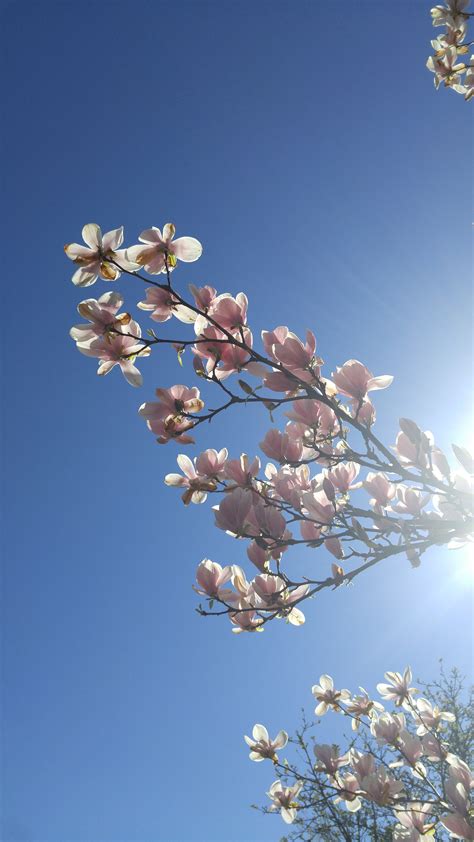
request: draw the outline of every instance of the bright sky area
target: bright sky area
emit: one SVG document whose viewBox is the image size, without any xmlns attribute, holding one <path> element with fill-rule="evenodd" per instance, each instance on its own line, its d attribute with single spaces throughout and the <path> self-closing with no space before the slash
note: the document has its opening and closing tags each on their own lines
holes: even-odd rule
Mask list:
<svg viewBox="0 0 474 842">
<path fill-rule="evenodd" d="M 84 293 L 72 286 L 63 243 L 80 240 L 81 225 L 94 220 L 106 230 L 124 224 L 127 245 L 145 228 L 173 220 L 180 234 L 198 237 L 205 247 L 200 263 L 178 268 L 180 285 L 210 283 L 221 291 L 248 293 L 253 333 L 284 323 L 299 333 L 311 326 L 328 371 L 354 356 L 378 374 L 394 374 L 394 386 L 375 395 L 378 435 L 392 444 L 400 415 L 413 418 L 443 446 L 471 443 L 471 432 L 470 137 L 469 107 L 458 94 L 435 90 L 425 63 L 433 34 L 427 2 L 183 2 L 46 2 L 6 4 L 3 10 L 3 74 L 7 121 L 4 149 L 6 198 L 4 219 L 5 505 L 3 644 L 3 838 L 9 842 L 260 842 L 279 839 L 286 829 L 279 817 L 262 817 L 248 805 L 263 802 L 274 772 L 264 764 L 251 764 L 242 737 L 259 720 L 272 731 L 297 726 L 300 706 L 312 713 L 311 685 L 326 671 L 342 686 L 374 688 L 386 669 L 413 668 L 415 676 L 434 677 L 440 657 L 470 673 L 472 602 L 466 553 L 435 549 L 415 571 L 403 557 L 372 571 L 352 587 L 325 594 L 309 606 L 303 629 L 274 622 L 263 634 L 234 636 L 226 619 L 198 617 L 192 585 L 196 565 L 204 556 L 223 563 L 245 563 L 245 545 L 214 529 L 210 505 L 183 508 L 178 493 L 162 484 L 182 447 L 159 447 L 136 412 L 141 401 L 153 399 L 154 387 L 193 382 L 189 354 L 181 370 L 172 351 L 162 350 L 140 364 L 146 381 L 140 391 L 129 387 L 116 368 L 106 379 L 95 376 L 96 363 L 78 354 L 68 334 L 80 299 L 112 288 L 101 284 Z M 208 446 L 255 454 L 269 420 L 249 407 L 224 416 L 201 432 L 191 456 Z M 116 285 L 132 308 L 143 292 L 137 281 L 123 279 Z M 329 557 L 302 549 L 316 569 L 328 569 Z"/>
</svg>

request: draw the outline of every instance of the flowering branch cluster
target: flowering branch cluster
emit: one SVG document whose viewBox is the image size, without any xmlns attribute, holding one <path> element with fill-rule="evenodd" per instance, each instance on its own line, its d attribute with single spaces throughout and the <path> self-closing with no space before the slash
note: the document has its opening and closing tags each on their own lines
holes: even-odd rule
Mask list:
<svg viewBox="0 0 474 842">
<path fill-rule="evenodd" d="M 125 299 L 115 291 L 80 303 L 77 310 L 86 321 L 70 330 L 80 352 L 99 359 L 98 374 L 103 375 L 118 365 L 130 385 L 141 386 L 143 376 L 135 364 L 162 343 L 174 346 L 181 366 L 186 348 L 192 349 L 192 372 L 204 386 L 212 386 L 222 398 L 221 404 L 206 411 L 200 389 L 179 384 L 156 390 L 157 401 L 144 402 L 138 410 L 159 443 L 193 444 L 192 431 L 238 405 L 258 405 L 268 414 L 272 425 L 259 445 L 269 462 L 262 466 L 259 456 L 229 456 L 227 449 L 207 449 L 193 459 L 183 454 L 177 456 L 180 472 L 166 475 L 166 485 L 182 488 L 182 502 L 199 504 L 215 494 L 214 524 L 234 538 L 248 541 L 247 556 L 259 573 L 249 581 L 241 567 L 202 560 L 197 569 L 197 590 L 208 602 L 198 607 L 201 614 L 227 614 L 235 632 L 261 631 L 266 622 L 280 617 L 297 626 L 305 621 L 299 605 L 323 589 L 341 587 L 381 561 L 405 555 L 416 568 L 424 552 L 433 545 L 460 546 L 473 537 L 472 458 L 464 448 L 452 445 L 460 468 L 453 470 L 429 431 L 423 431 L 413 420 L 402 418 L 394 446 L 388 448 L 374 435 L 375 408 L 368 394 L 389 387 L 393 378 L 388 375 L 374 376 L 364 363 L 352 358 L 336 368 L 329 377 L 322 373 L 324 362 L 316 353 L 316 338 L 310 330 L 303 340 L 283 325 L 261 332 L 262 346 L 257 350 L 248 321 L 248 301 L 245 294 L 219 293 L 212 286 L 191 287 L 187 300 L 172 281 L 178 261 L 193 262 L 201 255 L 201 244 L 191 236 L 174 239 L 175 227 L 169 223 L 162 229 L 149 228 L 140 235 L 140 244 L 122 250 L 123 228 L 104 234 L 92 223 L 83 228 L 84 245 L 66 245 L 66 254 L 79 266 L 72 279 L 77 286 L 89 286 L 97 280 L 114 281 L 123 273 L 146 283 L 145 297 L 137 303 L 160 327 L 159 335 L 151 328 L 143 338 L 140 324 L 127 312 L 120 312 Z M 311 560 L 307 576 L 296 578 L 287 559 L 289 548 L 302 546 L 328 551 L 334 560 L 329 570 Z M 191 339 L 165 335 L 162 325 L 173 318 L 192 328 Z M 150 276 L 164 275 L 161 283 L 138 272 L 143 266 Z M 240 379 L 243 373 L 254 381 Z"/>
<path fill-rule="evenodd" d="M 444 26 L 446 31 L 431 41 L 434 53 L 427 61 L 427 68 L 435 74 L 434 81 L 435 86 L 438 90 L 441 83 L 459 93 L 464 95 L 465 100 L 469 100 L 474 94 L 474 56 L 471 56 L 469 63 L 459 62 L 457 57 L 468 54 L 470 47 L 474 42 L 467 40 L 467 22 L 472 14 L 465 11 L 469 4 L 469 0 L 446 0 L 446 6 L 438 5 L 430 10 L 434 27 Z"/>
<path fill-rule="evenodd" d="M 320 717 L 331 709 L 351 721 L 353 736 L 347 751 L 343 754 L 337 745 L 321 744 L 306 737 L 309 727 L 307 722 L 292 741 L 296 745 L 303 768 L 279 758 L 277 752 L 288 744 L 288 734 L 283 730 L 271 741 L 265 727 L 259 724 L 254 726 L 252 738 L 244 737 L 251 749 L 250 760 L 271 760 L 278 777 L 267 793 L 272 803 L 264 812 L 279 811 L 286 824 L 297 823 L 299 839 L 325 839 L 324 828 L 328 821 L 334 838 L 337 828 L 340 838 L 351 842 L 368 839 L 389 839 L 400 842 L 453 838 L 474 840 L 474 824 L 469 794 L 474 780 L 466 760 L 454 752 L 455 735 L 462 732 L 462 710 L 459 697 L 459 674 L 455 671 L 443 678 L 441 699 L 459 711 L 460 723 L 452 710 L 442 710 L 435 701 L 415 696 L 419 691 L 411 686 L 412 672 L 407 668 L 404 673 L 390 672 L 385 673 L 386 683 L 376 685 L 380 701 L 371 697 L 365 689 L 354 695 L 345 689 L 336 690 L 331 676 L 323 675 L 311 691 L 317 702 L 315 713 Z M 468 759 L 472 729 L 460 747 L 462 754 Z"/>
</svg>

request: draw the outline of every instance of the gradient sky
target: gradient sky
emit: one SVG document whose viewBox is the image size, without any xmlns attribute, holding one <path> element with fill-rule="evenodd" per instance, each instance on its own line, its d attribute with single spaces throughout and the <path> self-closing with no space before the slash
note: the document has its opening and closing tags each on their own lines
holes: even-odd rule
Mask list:
<svg viewBox="0 0 474 842">
<path fill-rule="evenodd" d="M 64 242 L 78 241 L 83 223 L 96 220 L 105 230 L 124 224 L 129 245 L 144 228 L 173 220 L 179 233 L 197 236 L 205 246 L 200 263 L 179 267 L 179 283 L 211 283 L 222 292 L 248 292 L 253 332 L 287 322 L 297 333 L 313 327 L 328 371 L 352 356 L 362 360 L 377 374 L 395 374 L 393 387 L 376 395 L 379 436 L 394 442 L 399 415 L 411 417 L 433 432 L 439 445 L 470 444 L 472 376 L 470 262 L 470 116 L 462 97 L 443 90 L 437 93 L 425 65 L 432 36 L 428 2 L 349 0 L 298 2 L 47 2 L 3 3 L 3 84 L 6 103 L 4 249 L 4 419 L 3 796 L 3 841 L 14 842 L 264 842 L 281 838 L 285 825 L 248 807 L 263 802 L 274 775 L 270 767 L 250 763 L 242 737 L 259 720 L 273 731 L 296 726 L 301 705 L 312 712 L 311 684 L 327 671 L 343 686 L 373 688 L 385 670 L 412 666 L 416 676 L 431 678 L 440 659 L 471 672 L 472 608 L 466 554 L 434 549 L 414 572 L 403 558 L 379 567 L 351 587 L 323 595 L 309 606 L 305 628 L 274 623 L 261 635 L 232 635 L 227 620 L 198 618 L 192 585 L 196 563 L 206 556 L 225 564 L 245 561 L 245 545 L 215 530 L 209 506 L 183 508 L 177 493 L 162 484 L 181 447 L 159 448 L 135 410 L 157 387 L 192 381 L 188 358 L 182 371 L 167 348 L 141 364 L 146 382 L 140 391 L 127 386 L 116 368 L 106 379 L 95 377 L 96 362 L 78 355 L 68 335 L 80 299 L 106 291 L 102 283 L 84 294 L 71 285 L 72 266 L 62 252 Z M 207 446 L 254 453 L 268 420 L 250 407 L 224 416 L 201 432 L 193 454 Z M 131 279 L 116 285 L 132 306 L 143 294 Z"/>
</svg>

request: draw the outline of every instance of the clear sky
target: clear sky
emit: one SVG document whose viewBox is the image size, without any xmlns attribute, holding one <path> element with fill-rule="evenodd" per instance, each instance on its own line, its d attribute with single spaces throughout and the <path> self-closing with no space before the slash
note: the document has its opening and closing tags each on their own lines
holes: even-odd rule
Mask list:
<svg viewBox="0 0 474 842">
<path fill-rule="evenodd" d="M 181 448 L 158 448 L 136 410 L 159 387 L 192 380 L 166 349 L 141 364 L 146 382 L 140 391 L 130 388 L 115 369 L 106 379 L 95 377 L 96 362 L 78 355 L 68 335 L 78 300 L 106 289 L 75 290 L 62 244 L 78 240 L 83 223 L 96 220 L 105 230 L 124 224 L 129 245 L 144 228 L 174 220 L 180 234 L 197 236 L 205 246 L 201 262 L 179 269 L 179 283 L 212 283 L 219 291 L 248 292 L 253 332 L 287 322 L 297 333 L 313 327 L 328 370 L 354 356 L 378 374 L 395 374 L 393 387 L 376 395 L 379 435 L 392 443 L 400 414 L 413 418 L 447 448 L 452 440 L 469 446 L 472 384 L 470 261 L 470 115 L 460 95 L 436 91 L 425 65 L 432 33 L 428 2 L 349 0 L 299 2 L 52 2 L 3 4 L 4 165 L 3 278 L 5 528 L 3 634 L 3 836 L 7 842 L 266 842 L 285 833 L 280 818 L 262 817 L 248 806 L 264 802 L 273 770 L 250 762 L 241 736 L 260 720 L 273 731 L 297 725 L 300 706 L 312 711 L 311 684 L 327 671 L 343 686 L 373 688 L 385 669 L 403 669 L 409 662 L 417 676 L 433 677 L 439 657 L 470 672 L 472 604 L 465 556 L 437 549 L 414 572 L 403 558 L 371 572 L 353 587 L 324 595 L 308 609 L 305 628 L 274 623 L 261 635 L 232 635 L 227 620 L 198 618 L 192 585 L 196 563 L 206 556 L 224 564 L 245 562 L 245 545 L 215 530 L 209 506 L 182 508 L 177 492 L 162 485 Z M 249 407 L 204 429 L 192 454 L 209 445 L 254 453 L 267 421 Z M 116 286 L 133 306 L 143 291 L 126 279 Z"/>
</svg>

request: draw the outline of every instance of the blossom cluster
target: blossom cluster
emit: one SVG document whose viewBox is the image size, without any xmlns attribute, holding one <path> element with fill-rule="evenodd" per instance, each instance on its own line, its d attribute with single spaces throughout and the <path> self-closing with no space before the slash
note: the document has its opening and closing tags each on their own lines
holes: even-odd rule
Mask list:
<svg viewBox="0 0 474 842">
<path fill-rule="evenodd" d="M 156 400 L 143 402 L 138 411 L 159 443 L 194 444 L 193 432 L 199 425 L 238 404 L 258 404 L 269 414 L 273 425 L 260 443 L 261 452 L 271 461 L 262 464 L 259 456 L 230 458 L 227 448 L 207 449 L 192 459 L 183 453 L 177 457 L 181 473 L 167 473 L 164 483 L 181 489 L 184 505 L 204 503 L 210 493 L 218 496 L 214 509 L 215 525 L 233 537 L 248 540 L 247 555 L 259 574 L 249 580 L 237 564 L 222 566 L 206 558 L 197 566 L 197 592 L 207 600 L 208 609 L 198 608 L 202 614 L 211 613 L 215 602 L 227 613 L 235 632 L 261 631 L 267 620 L 281 618 L 298 627 L 305 619 L 299 604 L 325 587 L 336 587 L 353 580 L 372 558 L 376 560 L 404 552 L 415 568 L 429 545 L 442 543 L 455 547 L 469 539 L 472 529 L 472 458 L 464 448 L 453 446 L 462 471 L 453 471 L 430 431 L 424 431 L 413 421 L 403 417 L 393 448 L 387 448 L 373 435 L 376 413 L 369 394 L 390 387 L 392 375 L 374 375 L 364 363 L 351 358 L 325 376 L 314 333 L 308 330 L 303 340 L 283 325 L 261 332 L 261 350 L 256 349 L 248 320 L 248 301 L 245 294 L 218 293 L 215 287 L 190 285 L 187 300 L 170 282 L 178 261 L 193 262 L 200 256 L 203 247 L 193 236 L 174 239 L 175 229 L 171 223 L 141 232 L 139 245 L 123 249 L 123 227 L 104 234 L 96 223 L 83 227 L 84 245 L 66 245 L 66 254 L 79 267 L 71 278 L 76 286 L 89 286 L 98 280 L 115 281 L 123 274 L 140 278 L 149 285 L 136 307 L 161 326 L 172 319 L 193 329 L 193 338 L 174 340 L 150 328 L 143 337 L 141 325 L 123 307 L 125 298 L 117 291 L 79 302 L 78 312 L 86 320 L 69 331 L 80 353 L 99 359 L 98 375 L 106 374 L 118 365 L 129 384 L 140 387 L 143 378 L 135 363 L 162 343 L 174 346 L 181 364 L 184 349 L 191 347 L 194 375 L 223 394 L 224 404 L 207 412 L 200 388 L 181 384 L 156 389 Z M 296 582 L 285 566 L 288 548 L 301 544 L 314 548 L 324 547 L 335 560 L 324 575 Z M 256 380 L 255 386 L 239 378 L 233 391 L 228 378 L 245 373 Z M 142 266 L 152 276 L 165 275 L 163 283 L 142 276 Z M 349 429 L 362 440 L 356 448 L 348 439 Z M 283 427 L 275 426 L 275 413 L 284 410 Z"/>
<path fill-rule="evenodd" d="M 230 458 L 227 448 L 205 450 L 193 458 L 181 453 L 177 461 L 181 473 L 167 473 L 164 483 L 181 489 L 184 504 L 203 504 L 211 493 L 219 500 L 213 507 L 216 527 L 235 538 L 248 540 L 247 557 L 259 574 L 248 580 L 241 566 L 204 559 L 197 568 L 197 592 L 207 600 L 207 608 L 198 607 L 201 613 L 211 613 L 215 602 L 228 615 L 235 632 L 261 631 L 267 620 L 281 618 L 295 626 L 305 623 L 300 604 L 325 587 L 335 588 L 350 581 L 372 563 L 403 552 L 415 568 L 430 545 L 443 543 L 455 548 L 470 539 L 472 531 L 472 489 L 473 461 L 466 449 L 453 446 L 461 470 L 452 470 L 430 431 L 423 431 L 413 420 L 402 418 L 394 445 L 388 449 L 373 435 L 376 413 L 370 394 L 390 387 L 392 375 L 376 375 L 360 360 L 350 359 L 325 375 L 314 332 L 308 330 L 303 340 L 283 325 L 262 332 L 259 350 L 248 322 L 248 299 L 244 293 L 219 293 L 214 287 L 190 285 L 187 299 L 171 281 L 179 261 L 194 262 L 203 251 L 200 242 L 191 236 L 174 239 L 175 227 L 169 222 L 161 229 L 153 227 L 141 232 L 139 244 L 123 249 L 123 227 L 104 234 L 96 223 L 83 226 L 84 245 L 66 245 L 67 256 L 79 267 L 71 279 L 76 286 L 89 286 L 98 280 L 115 281 L 123 274 L 148 284 L 136 306 L 161 327 L 159 336 L 151 327 L 143 335 L 141 325 L 123 308 L 124 298 L 118 291 L 82 301 L 77 309 L 85 321 L 69 331 L 80 353 L 99 359 L 98 374 L 104 375 L 117 365 L 130 385 L 141 386 L 143 378 L 136 363 L 161 344 L 173 345 L 182 366 L 185 348 L 191 348 L 193 375 L 223 395 L 223 404 L 206 412 L 200 387 L 181 384 L 156 389 L 156 400 L 143 402 L 138 411 L 159 443 L 194 444 L 193 432 L 202 423 L 237 405 L 258 404 L 269 414 L 272 423 L 259 445 L 268 460 L 263 465 L 259 456 Z M 295 545 L 326 549 L 333 559 L 331 568 L 314 578 L 296 581 L 287 568 L 286 552 Z M 191 339 L 167 339 L 163 323 L 173 320 L 192 329 Z M 276 426 L 275 415 L 283 409 L 283 425 Z M 359 444 L 349 442 L 349 431 L 359 438 Z M 254 386 L 239 377 L 253 377 Z M 143 266 L 152 279 L 142 275 Z M 237 375 L 235 388 L 230 377 Z"/>
<path fill-rule="evenodd" d="M 386 682 L 377 685 L 379 699 L 372 698 L 364 688 L 360 688 L 360 694 L 352 694 L 346 689 L 336 689 L 332 677 L 323 674 L 311 690 L 317 703 L 315 714 L 320 717 L 332 710 L 350 719 L 356 736 L 351 746 L 344 754 L 337 745 L 314 743 L 310 779 L 286 760 L 281 763 L 275 750 L 284 748 L 288 742 L 288 734 L 282 729 L 274 740 L 270 739 L 266 728 L 259 723 L 253 730 L 253 739 L 244 737 L 251 749 L 250 759 L 256 761 L 270 759 L 280 776 L 267 793 L 271 801 L 270 811 L 279 810 L 284 821 L 289 825 L 295 821 L 299 812 L 311 807 L 310 787 L 315 781 L 317 790 L 324 793 L 324 798 L 339 809 L 343 807 L 353 814 L 368 804 L 382 808 L 393 815 L 393 839 L 397 842 L 420 842 L 447 831 L 451 838 L 474 840 L 474 826 L 469 790 L 474 786 L 474 778 L 466 763 L 452 751 L 445 738 L 445 727 L 456 720 L 453 712 L 441 709 L 426 698 L 420 697 L 416 688 L 411 686 L 412 671 L 408 668 L 402 673 L 388 671 L 385 675 Z"/>
<path fill-rule="evenodd" d="M 467 54 L 472 43 L 466 41 L 467 35 L 467 25 L 470 15 L 466 10 L 469 5 L 469 0 L 447 0 L 445 5 L 438 5 L 431 9 L 432 22 L 435 27 L 445 27 L 445 31 L 430 42 L 435 53 L 427 59 L 427 68 L 434 73 L 434 83 L 437 90 L 441 84 L 463 95 L 466 101 L 471 99 L 474 94 L 474 56 L 467 62 L 458 58 Z"/>
</svg>

